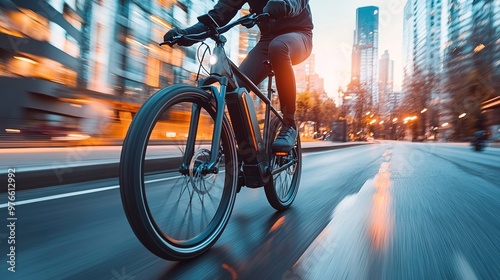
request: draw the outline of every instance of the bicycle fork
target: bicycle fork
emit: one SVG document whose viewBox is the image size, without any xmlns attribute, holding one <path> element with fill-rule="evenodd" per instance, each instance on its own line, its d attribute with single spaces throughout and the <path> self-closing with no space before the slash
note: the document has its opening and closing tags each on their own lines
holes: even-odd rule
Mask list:
<svg viewBox="0 0 500 280">
<path fill-rule="evenodd" d="M 216 108 L 216 115 L 213 128 L 212 139 L 210 150 L 210 157 L 209 161 L 200 166 L 200 174 L 205 175 L 210 173 L 215 174 L 219 172 L 218 167 L 221 149 L 220 144 L 224 114 L 224 96 L 226 88 L 226 84 L 221 82 L 220 91 L 215 86 L 203 87 L 203 88 L 212 92 L 213 96 L 215 96 Z M 180 173 L 188 176 L 190 163 L 195 153 L 195 145 L 201 112 L 201 106 L 197 104 L 193 104 L 191 111 L 190 124 L 183 162 L 179 170 Z"/>
</svg>

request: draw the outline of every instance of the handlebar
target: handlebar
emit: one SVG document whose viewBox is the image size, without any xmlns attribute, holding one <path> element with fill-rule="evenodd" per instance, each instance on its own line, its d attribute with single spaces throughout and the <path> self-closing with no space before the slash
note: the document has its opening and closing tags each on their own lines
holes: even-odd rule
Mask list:
<svg viewBox="0 0 500 280">
<path fill-rule="evenodd" d="M 159 44 L 160 46 L 165 45 L 173 46 L 179 42 L 180 40 L 184 38 L 195 41 L 201 41 L 209 37 L 216 35 L 220 35 L 228 31 L 234 27 L 240 24 L 248 28 L 250 28 L 261 20 L 265 18 L 269 18 L 269 13 L 263 13 L 258 15 L 256 14 L 249 14 L 238 19 L 224 26 L 220 27 L 216 27 L 200 33 L 196 34 L 189 34 L 185 35 L 181 34 L 173 37 L 173 41 L 165 41 Z"/>
</svg>

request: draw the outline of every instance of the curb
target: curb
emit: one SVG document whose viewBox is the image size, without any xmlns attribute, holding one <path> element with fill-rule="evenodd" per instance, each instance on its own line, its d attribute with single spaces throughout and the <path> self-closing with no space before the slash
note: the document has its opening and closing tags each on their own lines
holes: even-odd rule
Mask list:
<svg viewBox="0 0 500 280">
<path fill-rule="evenodd" d="M 22 171 L 16 178 L 16 189 L 17 191 L 67 184 L 78 183 L 103 179 L 118 177 L 119 173 L 119 162 L 114 163 L 107 163 L 83 166 L 65 167 L 31 171 Z M 179 165 L 180 158 L 166 158 L 162 159 L 157 159 L 149 161 L 145 167 L 148 173 L 167 169 L 172 169 Z M 323 151 L 345 148 L 356 146 L 370 144 L 368 143 L 352 143 L 352 144 L 305 147 L 302 148 L 303 153 Z M 8 175 L 3 171 L 0 176 L 4 178 Z M 5 193 L 7 189 L 3 188 L 0 193 Z"/>
</svg>

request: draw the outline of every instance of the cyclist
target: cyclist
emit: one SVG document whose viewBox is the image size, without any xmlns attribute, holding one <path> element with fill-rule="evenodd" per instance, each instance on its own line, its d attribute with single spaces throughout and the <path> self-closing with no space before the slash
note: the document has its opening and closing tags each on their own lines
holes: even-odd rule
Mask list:
<svg viewBox="0 0 500 280">
<path fill-rule="evenodd" d="M 240 66 L 243 73 L 248 76 L 253 83 L 258 84 L 266 78 L 267 71 L 263 62 L 269 59 L 274 69 L 279 99 L 284 122 L 279 134 L 272 146 L 273 151 L 288 151 L 292 149 L 298 134 L 295 120 L 296 98 L 296 89 L 295 78 L 292 66 L 302 62 L 310 56 L 312 49 L 312 32 L 313 26 L 311 13 L 308 0 L 219 0 L 214 7 L 208 14 L 221 26 L 226 25 L 237 13 L 245 3 L 249 4 L 251 13 L 269 13 L 271 20 L 258 23 L 261 34 L 259 41 L 244 60 Z M 197 23 L 189 28 L 181 29 L 174 27 L 164 35 L 164 41 L 172 41 L 173 37 L 178 35 L 197 34 L 207 30 L 206 26 L 201 23 Z M 178 44 L 182 46 L 189 46 L 197 42 L 185 38 Z"/>
</svg>

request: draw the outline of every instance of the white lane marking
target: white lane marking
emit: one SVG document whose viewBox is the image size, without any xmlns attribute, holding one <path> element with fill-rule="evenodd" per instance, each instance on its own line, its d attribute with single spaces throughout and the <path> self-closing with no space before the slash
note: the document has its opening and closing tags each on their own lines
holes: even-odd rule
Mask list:
<svg viewBox="0 0 500 280">
<path fill-rule="evenodd" d="M 119 188 L 119 185 L 114 185 L 116 186 L 111 186 L 93 189 L 86 190 L 67 193 L 37 198 L 19 201 L 15 201 L 15 206 L 29 204 L 39 202 L 52 200 L 81 195 L 105 191 Z M 182 177 L 180 176 L 175 176 L 177 177 L 158 179 L 151 180 L 144 182 L 147 183 L 155 183 L 157 182 L 171 180 L 176 179 Z M 5 202 L 4 204 L 0 204 L 0 209 L 5 208 L 9 205 Z"/>
</svg>

